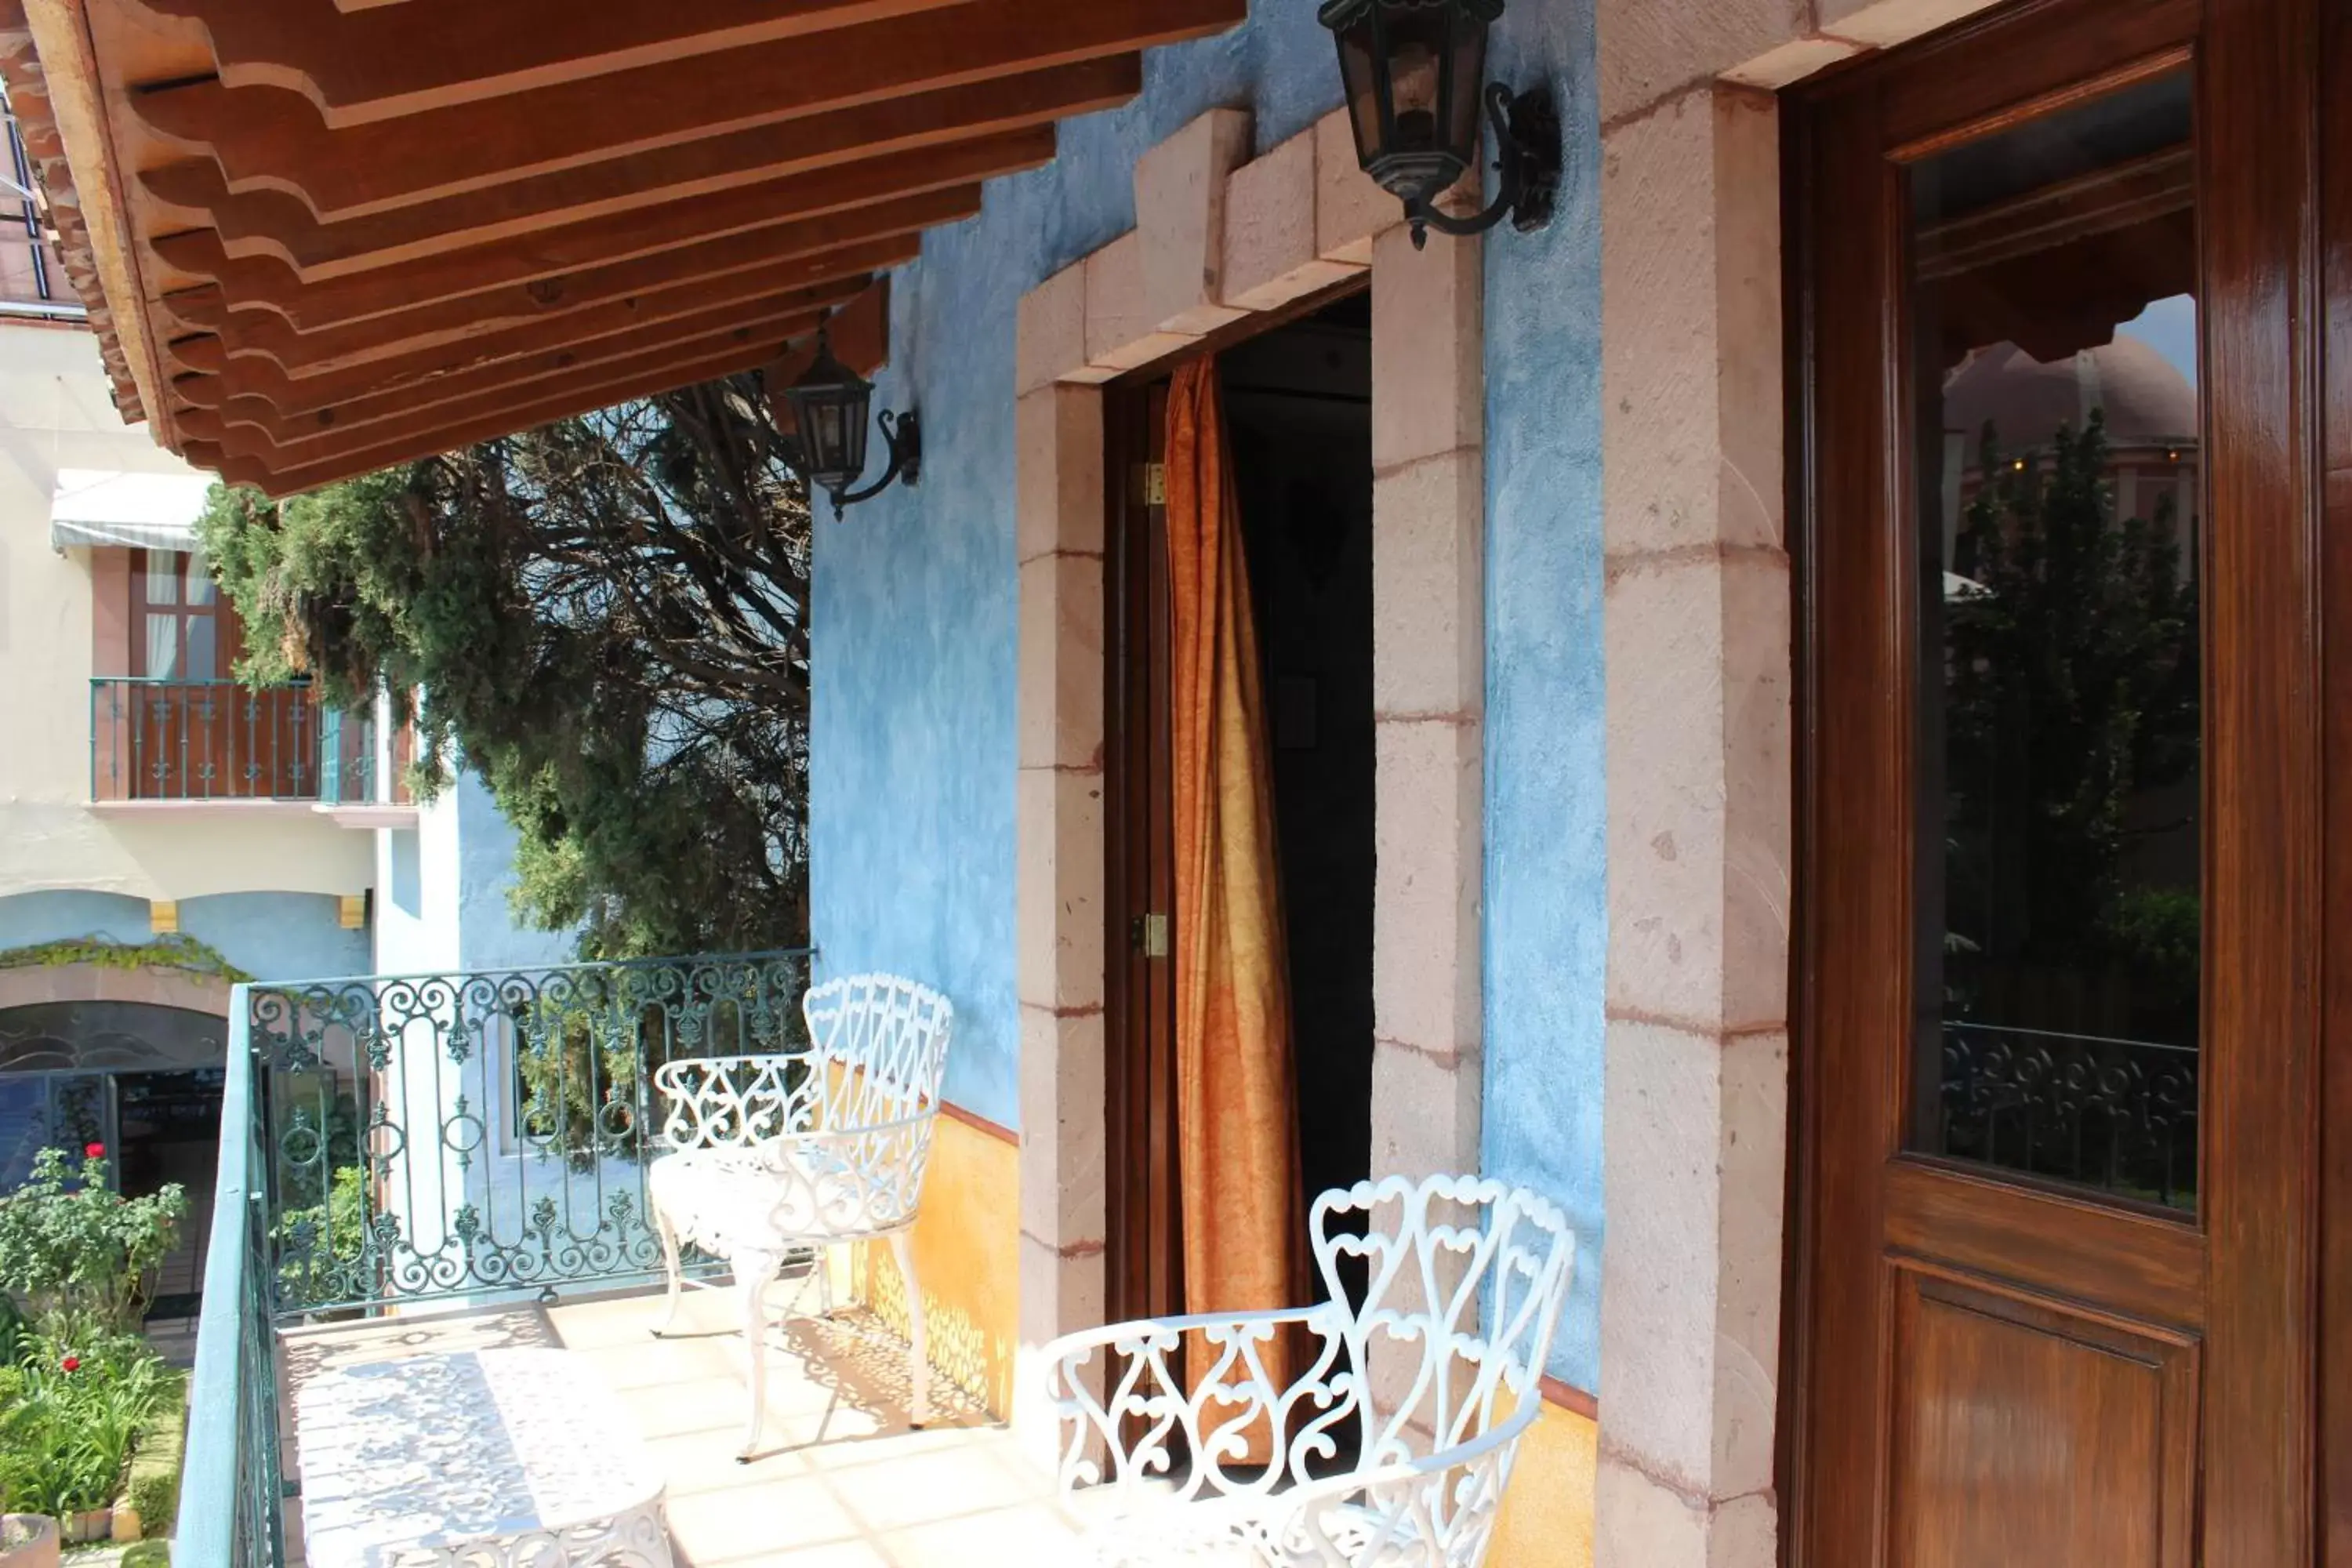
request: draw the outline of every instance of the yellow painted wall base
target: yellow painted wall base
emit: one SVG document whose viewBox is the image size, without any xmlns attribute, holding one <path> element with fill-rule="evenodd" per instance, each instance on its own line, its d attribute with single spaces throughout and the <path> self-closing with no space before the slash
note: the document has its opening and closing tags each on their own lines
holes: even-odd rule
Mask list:
<svg viewBox="0 0 2352 1568">
<path fill-rule="evenodd" d="M 1522 1441 L 1487 1557 L 1488 1568 L 1591 1568 L 1593 1556 L 1593 1521 L 1597 1458 L 1597 1423 L 1574 1410 L 1549 1402 Z"/>
<path fill-rule="evenodd" d="M 924 1290 L 929 1360 L 936 1372 L 970 1392 L 1000 1416 L 1010 1411 L 1018 1324 L 1019 1145 L 944 1114 L 938 1119 L 913 1242 L 916 1268 Z M 895 1331 L 906 1331 L 905 1291 L 887 1244 L 861 1244 L 851 1265 L 857 1293 Z"/>
</svg>

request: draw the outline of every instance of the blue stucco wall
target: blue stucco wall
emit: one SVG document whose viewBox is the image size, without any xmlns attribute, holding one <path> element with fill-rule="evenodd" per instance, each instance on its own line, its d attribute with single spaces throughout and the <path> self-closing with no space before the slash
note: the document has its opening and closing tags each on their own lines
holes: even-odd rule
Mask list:
<svg viewBox="0 0 2352 1568">
<path fill-rule="evenodd" d="M 1139 154 L 1212 106 L 1249 107 L 1260 151 L 1301 132 L 1339 101 L 1332 48 L 1309 0 L 1258 0 L 1245 26 L 1222 37 L 1149 54 L 1143 96 L 1126 109 L 1066 124 L 1051 167 L 991 184 L 981 216 L 934 234 L 893 287 L 893 363 L 881 377 L 877 405 L 922 409 L 926 480 L 819 523 L 812 627 L 815 659 L 811 796 L 813 929 L 827 972 L 892 967 L 943 986 L 959 1009 L 948 1094 L 978 1115 L 1016 1126 L 1019 1023 L 1014 979 L 1016 612 L 1013 362 L 1017 301 L 1031 287 L 1133 226 L 1132 168 Z M 1585 1245 L 1552 1370 L 1583 1389 L 1597 1386 L 1602 995 L 1605 899 L 1601 637 L 1598 163 L 1590 0 L 1513 0 L 1496 45 L 1495 75 L 1519 87 L 1551 78 L 1568 121 L 1569 156 L 1559 220 L 1539 237 L 1504 231 L 1487 246 L 1489 595 L 1486 1167 L 1539 1187 L 1566 1205 Z"/>
<path fill-rule="evenodd" d="M 818 522 L 812 632 L 815 653 L 811 786 L 813 933 L 826 973 L 887 967 L 942 987 L 958 1009 L 947 1092 L 961 1106 L 1009 1127 L 1017 1125 L 1018 1018 L 1013 952 L 1016 614 L 1013 405 L 1017 300 L 1042 279 L 1134 226 L 1132 166 L 1140 153 L 1212 106 L 1248 105 L 1261 149 L 1297 133 L 1338 102 L 1331 45 L 1307 0 L 1259 0 L 1246 26 L 1214 39 L 1154 50 L 1145 58 L 1145 92 L 1126 108 L 1064 124 L 1053 165 L 992 183 L 980 216 L 929 236 L 922 258 L 894 280 L 891 367 L 879 378 L 877 406 L 922 409 L 926 481 Z"/>
<path fill-rule="evenodd" d="M 281 892 L 245 892 L 205 896 L 178 900 L 181 931 L 210 945 L 236 967 L 264 980 L 306 979 L 365 973 L 369 966 L 368 932 L 341 929 L 336 898 L 325 895 Z M 45 889 L 0 898 L 0 950 L 93 935 L 132 945 L 152 941 L 147 901 L 115 894 Z"/>
<path fill-rule="evenodd" d="M 1528 237 L 1503 228 L 1486 246 L 1487 621 L 1485 932 L 1486 1068 L 1482 1153 L 1486 1173 L 1543 1191 L 1563 1205 L 1580 1243 L 1572 1292 L 1551 1361 L 1554 1373 L 1585 1391 L 1598 1390 L 1606 902 L 1601 442 L 1599 148 L 1591 6 L 1585 4 L 1517 5 L 1507 11 L 1493 65 L 1496 78 L 1522 88 L 1550 79 L 1566 123 L 1566 158 L 1558 215 L 1549 228 Z"/>
<path fill-rule="evenodd" d="M 509 901 L 517 837 L 478 775 L 463 770 L 421 808 L 417 826 L 378 834 L 378 907 L 374 967 L 379 973 L 406 973 L 534 968 L 573 962 L 578 948 L 575 931 L 540 931 L 517 921 Z"/>
</svg>

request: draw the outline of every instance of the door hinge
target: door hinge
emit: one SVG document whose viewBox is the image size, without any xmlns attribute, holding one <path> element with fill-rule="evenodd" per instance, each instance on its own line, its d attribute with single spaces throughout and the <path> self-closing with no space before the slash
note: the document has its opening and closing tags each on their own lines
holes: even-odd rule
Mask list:
<svg viewBox="0 0 2352 1568">
<path fill-rule="evenodd" d="M 1150 507 L 1165 506 L 1166 502 L 1165 464 L 1159 462 L 1147 462 L 1133 466 L 1131 472 L 1131 493 L 1136 504 Z"/>
<path fill-rule="evenodd" d="M 1147 913 L 1133 917 L 1130 923 L 1130 944 L 1135 952 L 1147 958 L 1167 958 L 1170 954 L 1170 921 L 1166 913 Z"/>
</svg>

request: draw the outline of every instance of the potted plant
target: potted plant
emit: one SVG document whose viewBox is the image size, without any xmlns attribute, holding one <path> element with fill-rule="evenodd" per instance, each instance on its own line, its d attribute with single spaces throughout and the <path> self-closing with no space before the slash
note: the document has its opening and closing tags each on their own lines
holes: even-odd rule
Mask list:
<svg viewBox="0 0 2352 1568">
<path fill-rule="evenodd" d="M 46 1516 L 11 1513 L 0 1516 L 0 1568 L 58 1568 L 60 1552 L 59 1535 L 57 1521 Z"/>
</svg>

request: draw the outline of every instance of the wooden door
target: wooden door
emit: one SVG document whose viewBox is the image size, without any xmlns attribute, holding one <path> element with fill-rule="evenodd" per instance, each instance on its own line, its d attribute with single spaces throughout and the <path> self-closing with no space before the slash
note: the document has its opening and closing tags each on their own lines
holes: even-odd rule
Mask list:
<svg viewBox="0 0 2352 1568">
<path fill-rule="evenodd" d="M 2321 204 L 2325 340 L 2322 353 L 2324 563 L 2321 592 L 2326 702 L 2324 820 L 2331 828 L 2324 867 L 2326 926 L 2333 931 L 2352 931 L 2352 834 L 2337 825 L 2352 822 L 2352 6 L 2338 5 L 2325 9 L 2322 43 Z M 2352 963 L 2332 962 L 2326 965 L 2323 1005 L 2325 1073 L 2320 1115 L 2322 1226 L 2319 1312 L 2319 1382 L 2321 1389 L 2320 1561 L 2332 1568 L 2352 1568 Z"/>
<path fill-rule="evenodd" d="M 1107 1321 L 1184 1312 L 1177 1156 L 1172 934 L 1174 880 L 1169 691 L 1170 602 L 1163 473 L 1167 382 L 1114 389 L 1107 399 L 1106 704 L 1107 1117 Z"/>
<path fill-rule="evenodd" d="M 1795 519 L 1801 597 L 1796 1311 L 1784 1444 L 1795 1564 L 2284 1564 L 2311 1561 L 2315 1508 L 2315 1254 L 2323 840 L 2314 232 L 2318 9 L 2307 0 L 2051 0 L 2010 7 L 1810 86 L 1789 103 Z"/>
</svg>

